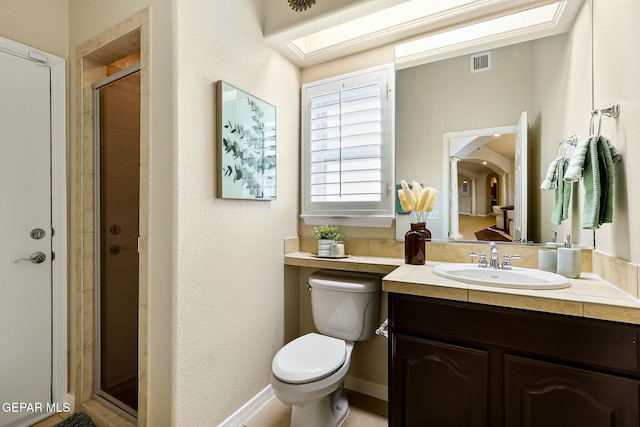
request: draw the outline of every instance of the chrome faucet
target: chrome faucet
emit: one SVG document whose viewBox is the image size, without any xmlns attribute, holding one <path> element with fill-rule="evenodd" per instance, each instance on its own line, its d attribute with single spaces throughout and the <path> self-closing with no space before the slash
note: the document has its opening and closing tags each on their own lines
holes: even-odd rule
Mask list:
<svg viewBox="0 0 640 427">
<path fill-rule="evenodd" d="M 522 257 L 519 255 L 504 255 L 502 264 L 499 263 L 499 255 L 498 248 L 495 243 L 490 243 L 490 257 L 488 262 L 485 253 L 480 253 L 470 252 L 469 255 L 479 257 L 478 267 L 485 268 L 499 269 L 510 270 L 512 269 L 511 259 L 519 259 Z"/>
<path fill-rule="evenodd" d="M 489 268 L 497 269 L 501 268 L 500 267 L 498 260 L 498 249 L 495 243 L 491 243 L 490 246 L 490 255 Z"/>
</svg>

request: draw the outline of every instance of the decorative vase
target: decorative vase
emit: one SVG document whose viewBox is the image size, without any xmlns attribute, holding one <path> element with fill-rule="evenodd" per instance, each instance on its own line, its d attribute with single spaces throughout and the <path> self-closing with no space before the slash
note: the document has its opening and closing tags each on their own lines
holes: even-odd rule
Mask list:
<svg viewBox="0 0 640 427">
<path fill-rule="evenodd" d="M 319 239 L 318 242 L 318 256 L 321 257 L 329 257 L 331 256 L 331 252 L 332 246 L 336 245 L 335 244 L 335 241 L 331 239 Z"/>
<path fill-rule="evenodd" d="M 411 228 L 405 235 L 405 263 L 416 265 L 424 265 L 426 257 L 425 242 L 425 234 L 423 230 L 426 230 L 426 224 L 423 222 L 419 222 L 415 223 L 411 223 Z M 431 233 L 429 231 L 429 239 Z"/>
<path fill-rule="evenodd" d="M 426 227 L 426 212 L 412 210 L 409 213 L 409 217 L 411 229 L 405 234 L 405 264 L 424 265 L 426 260 L 426 247 L 425 242 L 431 240 L 431 232 Z"/>
</svg>

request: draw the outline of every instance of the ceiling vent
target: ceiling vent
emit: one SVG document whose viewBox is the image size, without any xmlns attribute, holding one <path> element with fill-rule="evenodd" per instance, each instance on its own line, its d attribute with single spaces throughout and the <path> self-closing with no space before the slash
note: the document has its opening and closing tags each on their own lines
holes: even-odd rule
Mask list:
<svg viewBox="0 0 640 427">
<path fill-rule="evenodd" d="M 488 52 L 483 52 L 471 55 L 471 73 L 473 73 L 490 70 L 491 68 L 491 51 L 486 51 Z"/>
</svg>

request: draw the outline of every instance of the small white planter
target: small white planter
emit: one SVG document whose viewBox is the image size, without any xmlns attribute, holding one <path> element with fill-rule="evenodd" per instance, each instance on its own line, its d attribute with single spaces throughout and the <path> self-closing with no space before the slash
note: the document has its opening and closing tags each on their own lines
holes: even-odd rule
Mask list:
<svg viewBox="0 0 640 427">
<path fill-rule="evenodd" d="M 326 257 L 330 257 L 331 255 L 331 249 L 335 242 L 334 240 L 324 239 L 319 239 L 318 242 L 318 256 Z"/>
</svg>

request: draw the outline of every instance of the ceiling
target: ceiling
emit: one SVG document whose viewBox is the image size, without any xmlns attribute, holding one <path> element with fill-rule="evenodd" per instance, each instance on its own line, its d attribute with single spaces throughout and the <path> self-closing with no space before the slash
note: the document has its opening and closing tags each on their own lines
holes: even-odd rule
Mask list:
<svg viewBox="0 0 640 427">
<path fill-rule="evenodd" d="M 451 40 L 455 31 L 483 23 L 491 24 L 492 20 L 560 1 L 558 0 L 440 0 L 436 1 L 416 0 L 320 0 L 304 12 L 296 12 L 289 8 L 287 0 L 262 0 L 263 14 L 263 35 L 268 42 L 299 67 L 304 68 L 377 47 L 411 41 L 428 36 L 436 36 L 440 39 Z M 447 46 L 414 55 L 397 63 L 400 68 L 433 61 L 557 34 L 568 31 L 583 0 L 560 0 L 564 2 L 561 11 L 553 22 L 524 29 L 513 29 L 501 34 L 468 39 L 451 46 Z M 368 33 L 361 30 L 375 27 L 372 20 L 376 14 L 389 22 L 396 24 L 389 28 L 380 28 Z M 392 19 L 393 12 L 401 9 L 416 11 L 407 18 Z M 354 34 L 348 31 L 344 25 L 366 17 L 368 22 L 356 22 Z M 305 36 L 315 37 L 301 41 Z M 322 45 L 325 41 L 331 45 Z"/>
<path fill-rule="evenodd" d="M 494 135 L 489 141 L 483 144 L 479 151 L 483 149 L 487 149 L 507 159 L 511 162 L 515 162 L 515 144 L 516 134 L 512 134 Z M 471 178 L 475 178 L 492 171 L 499 174 L 503 173 L 498 166 L 486 161 L 481 158 L 475 159 L 462 159 L 458 165 L 458 170 L 461 174 Z"/>
<path fill-rule="evenodd" d="M 513 161 L 515 158 L 515 140 L 516 134 L 504 134 L 495 136 L 488 142 L 483 146 Z"/>
</svg>

